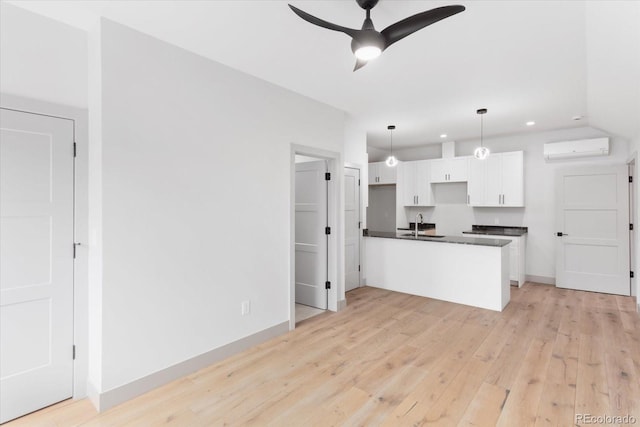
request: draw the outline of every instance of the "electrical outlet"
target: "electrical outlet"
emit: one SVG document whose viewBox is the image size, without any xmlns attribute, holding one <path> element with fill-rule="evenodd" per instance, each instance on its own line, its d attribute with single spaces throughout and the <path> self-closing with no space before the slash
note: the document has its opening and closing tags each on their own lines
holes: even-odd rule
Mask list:
<svg viewBox="0 0 640 427">
<path fill-rule="evenodd" d="M 499 218 L 495 218 L 494 221 L 495 225 L 499 225 L 500 221 Z"/>
<path fill-rule="evenodd" d="M 243 301 L 241 305 L 241 312 L 242 316 L 245 316 L 250 314 L 251 309 L 250 300 L 246 300 L 248 301 Z"/>
</svg>

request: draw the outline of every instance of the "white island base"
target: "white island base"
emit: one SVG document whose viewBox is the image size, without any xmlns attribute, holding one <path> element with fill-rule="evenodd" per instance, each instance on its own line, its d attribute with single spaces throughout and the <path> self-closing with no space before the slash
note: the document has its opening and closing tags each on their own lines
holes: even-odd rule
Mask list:
<svg viewBox="0 0 640 427">
<path fill-rule="evenodd" d="M 509 262 L 509 246 L 485 246 L 477 244 L 464 244 L 435 241 L 366 237 L 366 284 L 369 286 L 497 311 L 502 311 L 510 299 Z"/>
</svg>

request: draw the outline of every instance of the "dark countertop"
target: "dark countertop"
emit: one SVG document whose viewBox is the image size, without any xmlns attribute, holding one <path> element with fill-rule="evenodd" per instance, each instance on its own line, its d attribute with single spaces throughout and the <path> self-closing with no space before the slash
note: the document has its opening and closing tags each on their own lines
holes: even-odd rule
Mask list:
<svg viewBox="0 0 640 427">
<path fill-rule="evenodd" d="M 415 236 L 403 236 L 404 232 L 386 232 L 365 230 L 364 235 L 368 237 L 384 238 L 406 240 L 413 240 L 433 242 L 461 244 L 496 247 L 502 247 L 507 245 L 512 241 L 503 239 L 498 239 L 456 236 L 445 236 L 441 237 L 425 236 L 420 235 L 416 238 Z"/>
<path fill-rule="evenodd" d="M 472 225 L 472 231 L 463 231 L 463 234 L 482 234 L 500 236 L 515 236 L 517 237 L 522 236 L 528 233 L 528 227 L 512 226 L 481 225 Z"/>
</svg>

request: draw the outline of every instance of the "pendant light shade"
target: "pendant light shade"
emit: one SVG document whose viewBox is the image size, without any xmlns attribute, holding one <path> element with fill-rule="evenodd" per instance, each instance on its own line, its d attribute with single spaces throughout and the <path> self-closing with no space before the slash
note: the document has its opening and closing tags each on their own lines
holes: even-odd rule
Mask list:
<svg viewBox="0 0 640 427">
<path fill-rule="evenodd" d="M 487 108 L 477 109 L 477 114 L 480 115 L 481 121 L 481 142 L 480 147 L 477 147 L 474 152 L 474 156 L 476 159 L 483 160 L 489 156 L 490 152 L 488 148 L 483 146 L 483 117 L 487 112 Z"/>
<path fill-rule="evenodd" d="M 398 160 L 397 159 L 393 154 L 393 130 L 395 129 L 395 125 L 390 125 L 387 127 L 390 132 L 390 155 L 387 159 L 385 164 L 389 167 L 394 167 L 398 164 Z"/>
</svg>

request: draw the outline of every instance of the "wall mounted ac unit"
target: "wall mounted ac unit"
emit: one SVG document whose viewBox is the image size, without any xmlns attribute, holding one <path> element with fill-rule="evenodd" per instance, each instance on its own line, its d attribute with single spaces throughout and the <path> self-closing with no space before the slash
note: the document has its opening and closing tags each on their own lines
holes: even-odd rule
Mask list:
<svg viewBox="0 0 640 427">
<path fill-rule="evenodd" d="M 544 158 L 547 160 L 554 160 L 575 158 L 597 156 L 607 156 L 609 153 L 609 137 L 602 137 L 604 138 L 599 138 L 549 143 L 544 143 Z"/>
</svg>

